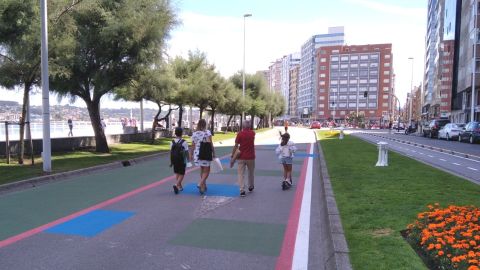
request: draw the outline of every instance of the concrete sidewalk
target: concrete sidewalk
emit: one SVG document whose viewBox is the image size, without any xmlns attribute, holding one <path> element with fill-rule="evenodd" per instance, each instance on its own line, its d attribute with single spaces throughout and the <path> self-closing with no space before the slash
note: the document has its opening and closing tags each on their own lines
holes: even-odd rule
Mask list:
<svg viewBox="0 0 480 270">
<path fill-rule="evenodd" d="M 226 169 L 222 172 L 209 176 L 207 196 L 200 196 L 196 188 L 198 170 L 191 170 L 187 175 L 184 183 L 185 189 L 180 195 L 174 195 L 172 190 L 173 180 L 172 173 L 166 155 L 133 166 L 101 171 L 30 189 L 0 195 L 0 260 L 4 269 L 349 269 L 348 254 L 345 241 L 333 241 L 343 236 L 337 212 L 328 209 L 327 204 L 332 205 L 333 193 L 324 194 L 324 190 L 329 188 L 322 181 L 326 171 L 320 171 L 319 153 L 315 146 L 312 131 L 292 128 L 292 140 L 298 143 L 299 151 L 294 163 L 294 187 L 286 192 L 281 190 L 282 171 L 274 152 L 278 139 L 278 130 L 258 137 L 255 190 L 244 198 L 239 198 L 235 169 Z M 217 156 L 229 155 L 231 147 L 217 146 Z"/>
</svg>

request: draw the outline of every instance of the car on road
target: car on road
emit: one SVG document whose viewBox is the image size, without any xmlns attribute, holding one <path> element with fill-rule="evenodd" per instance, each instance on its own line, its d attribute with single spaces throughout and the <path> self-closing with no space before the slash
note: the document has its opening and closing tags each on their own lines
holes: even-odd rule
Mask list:
<svg viewBox="0 0 480 270">
<path fill-rule="evenodd" d="M 321 123 L 318 121 L 313 121 L 311 124 L 310 128 L 313 129 L 320 129 L 321 127 Z"/>
<path fill-rule="evenodd" d="M 446 119 L 435 119 L 428 122 L 428 124 L 423 127 L 423 136 L 426 137 L 433 138 L 438 137 L 438 133 L 440 129 L 444 127 L 446 124 L 450 123 L 450 120 Z"/>
<path fill-rule="evenodd" d="M 445 139 L 448 141 L 452 139 L 454 139 L 454 140 L 458 138 L 459 134 L 463 129 L 465 126 L 465 124 L 447 123 L 444 127 L 439 130 L 438 135 L 438 139 Z"/>
<path fill-rule="evenodd" d="M 462 142 L 463 141 L 468 141 L 472 144 L 476 142 L 480 141 L 480 122 L 469 122 L 465 127 L 459 134 L 458 141 Z"/>
</svg>

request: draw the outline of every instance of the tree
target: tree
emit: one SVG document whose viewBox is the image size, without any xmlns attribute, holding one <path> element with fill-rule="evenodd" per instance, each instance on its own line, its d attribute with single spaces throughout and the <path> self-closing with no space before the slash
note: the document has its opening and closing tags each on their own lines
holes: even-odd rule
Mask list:
<svg viewBox="0 0 480 270">
<path fill-rule="evenodd" d="M 8 89 L 14 89 L 17 87 L 23 87 L 23 102 L 20 123 L 20 128 L 19 153 L 18 160 L 19 164 L 23 164 L 24 150 L 24 138 L 27 107 L 30 93 L 34 86 L 39 86 L 40 82 L 40 51 L 41 47 L 40 32 L 40 10 L 39 1 L 31 0 L 2 0 L 2 5 L 0 5 L 0 85 Z M 49 6 L 50 30 L 55 30 L 55 24 L 60 18 L 83 1 L 81 0 L 68 1 L 64 0 L 54 0 L 52 4 Z M 49 31 L 51 39 L 55 40 L 57 31 Z"/>
<path fill-rule="evenodd" d="M 250 102 L 243 98 L 241 90 L 235 87 L 231 81 L 229 80 L 230 86 L 226 88 L 225 98 L 225 102 L 219 107 L 218 112 L 224 114 L 228 115 L 229 117 L 227 121 L 227 130 L 229 129 L 231 120 L 236 116 L 240 116 L 243 111 L 247 111 L 250 107 Z"/>
<path fill-rule="evenodd" d="M 169 0 L 139 0 L 135 1 L 119 0 L 92 0 L 86 5 L 72 11 L 59 22 L 58 28 L 62 35 L 62 48 L 56 53 L 51 55 L 52 61 L 52 69 L 51 88 L 62 96 L 76 97 L 80 98 L 86 103 L 95 136 L 97 152 L 110 152 L 101 123 L 100 108 L 100 101 L 104 95 L 113 93 L 136 78 L 139 69 L 143 69 L 161 59 L 162 49 L 170 30 L 177 22 Z"/>
<path fill-rule="evenodd" d="M 118 89 L 115 94 L 117 99 L 123 99 L 133 101 L 139 101 L 143 99 L 153 102 L 158 106 L 158 110 L 152 122 L 151 141 L 153 143 L 155 139 L 155 134 L 158 122 L 169 117 L 172 110 L 170 108 L 166 115 L 159 117 L 162 111 L 162 107 L 175 99 L 176 93 L 179 83 L 175 77 L 171 65 L 163 64 L 159 65 L 156 65 L 151 68 L 142 70 L 142 72 L 138 74 L 136 79 L 131 81 L 129 85 Z"/>
</svg>

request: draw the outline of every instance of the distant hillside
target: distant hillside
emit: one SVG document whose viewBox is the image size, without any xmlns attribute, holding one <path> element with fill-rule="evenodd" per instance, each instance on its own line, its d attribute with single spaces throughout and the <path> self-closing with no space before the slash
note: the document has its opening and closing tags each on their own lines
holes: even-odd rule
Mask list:
<svg viewBox="0 0 480 270">
<path fill-rule="evenodd" d="M 14 101 L 1 101 L 0 99 L 0 106 L 19 106 L 19 103 Z"/>
</svg>

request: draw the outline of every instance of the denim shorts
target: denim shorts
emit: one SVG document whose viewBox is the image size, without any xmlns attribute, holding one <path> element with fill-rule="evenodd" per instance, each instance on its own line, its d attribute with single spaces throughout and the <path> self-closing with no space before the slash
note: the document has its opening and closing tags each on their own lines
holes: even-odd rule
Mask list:
<svg viewBox="0 0 480 270">
<path fill-rule="evenodd" d="M 282 157 L 280 160 L 280 162 L 281 164 L 292 165 L 293 161 L 293 158 L 291 157 Z"/>
</svg>

